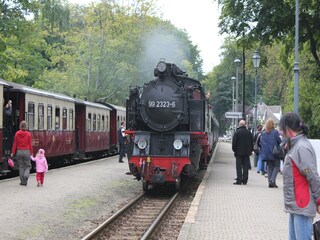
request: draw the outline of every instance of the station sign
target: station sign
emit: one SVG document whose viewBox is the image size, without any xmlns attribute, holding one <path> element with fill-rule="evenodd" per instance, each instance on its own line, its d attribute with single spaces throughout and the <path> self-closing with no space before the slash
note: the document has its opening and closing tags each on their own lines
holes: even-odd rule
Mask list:
<svg viewBox="0 0 320 240">
<path fill-rule="evenodd" d="M 225 115 L 226 118 L 242 118 L 242 112 L 226 112 Z"/>
</svg>

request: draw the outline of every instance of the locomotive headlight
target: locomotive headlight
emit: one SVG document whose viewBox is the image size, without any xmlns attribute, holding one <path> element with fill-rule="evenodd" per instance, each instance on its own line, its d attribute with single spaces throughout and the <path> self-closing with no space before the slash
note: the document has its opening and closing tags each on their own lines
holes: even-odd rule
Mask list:
<svg viewBox="0 0 320 240">
<path fill-rule="evenodd" d="M 181 140 L 180 139 L 176 139 L 173 144 L 173 145 L 176 150 L 180 150 L 182 148 L 183 144 Z"/>
<path fill-rule="evenodd" d="M 138 144 L 139 149 L 141 149 L 141 150 L 146 148 L 147 146 L 147 141 L 144 139 L 139 139 Z"/>
<path fill-rule="evenodd" d="M 166 63 L 162 61 L 161 61 L 157 64 L 157 68 L 160 73 L 161 73 L 165 72 L 166 68 Z"/>
</svg>

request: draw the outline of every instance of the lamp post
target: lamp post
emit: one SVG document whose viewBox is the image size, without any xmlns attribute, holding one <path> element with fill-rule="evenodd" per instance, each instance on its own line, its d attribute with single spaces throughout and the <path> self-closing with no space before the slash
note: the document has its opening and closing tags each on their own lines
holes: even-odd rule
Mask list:
<svg viewBox="0 0 320 240">
<path fill-rule="evenodd" d="M 236 59 L 235 58 L 234 63 L 236 66 L 236 101 L 235 106 L 235 110 L 237 113 L 239 109 L 238 108 L 239 102 L 238 102 L 239 100 L 238 87 L 239 81 L 238 72 L 238 68 L 240 65 L 241 61 L 240 59 Z"/>
<path fill-rule="evenodd" d="M 253 56 L 252 57 L 253 64 L 255 69 L 255 92 L 254 113 L 254 117 L 253 128 L 254 134 L 256 133 L 257 119 L 257 86 L 258 70 L 260 63 L 261 58 L 258 51 L 255 51 Z"/>
<path fill-rule="evenodd" d="M 296 14 L 295 19 L 295 55 L 294 72 L 295 77 L 294 84 L 294 112 L 298 114 L 299 93 L 299 51 L 298 47 L 299 49 L 298 43 L 299 45 L 299 0 L 296 0 L 295 10 Z"/>
<path fill-rule="evenodd" d="M 234 85 L 236 81 L 236 77 L 232 76 L 234 77 L 231 77 L 232 83 L 233 84 L 232 87 L 232 111 L 235 112 L 235 106 L 234 91 Z M 234 134 L 235 126 L 235 118 L 232 118 L 232 130 Z"/>
</svg>

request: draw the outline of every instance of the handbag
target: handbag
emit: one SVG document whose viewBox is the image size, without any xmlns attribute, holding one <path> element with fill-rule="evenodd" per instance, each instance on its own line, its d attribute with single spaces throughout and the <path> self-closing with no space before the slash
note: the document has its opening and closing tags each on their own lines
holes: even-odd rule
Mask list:
<svg viewBox="0 0 320 240">
<path fill-rule="evenodd" d="M 256 155 L 259 155 L 260 149 L 258 145 L 258 142 L 261 136 L 261 134 L 260 132 L 257 136 L 256 141 L 254 143 L 253 150 Z"/>
<path fill-rule="evenodd" d="M 285 153 L 283 148 L 282 148 L 276 144 L 275 144 L 273 148 L 273 151 L 272 152 L 274 156 L 280 159 L 283 159 L 285 157 Z"/>
<path fill-rule="evenodd" d="M 11 168 L 14 168 L 14 163 L 12 159 L 10 158 L 8 158 L 8 163 Z"/>
<path fill-rule="evenodd" d="M 313 232 L 314 240 L 320 240 L 320 220 L 316 221 L 318 222 L 313 223 Z"/>
</svg>

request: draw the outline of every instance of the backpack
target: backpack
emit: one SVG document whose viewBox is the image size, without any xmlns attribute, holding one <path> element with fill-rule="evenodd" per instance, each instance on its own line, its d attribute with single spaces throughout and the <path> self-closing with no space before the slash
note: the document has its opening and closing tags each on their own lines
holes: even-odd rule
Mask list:
<svg viewBox="0 0 320 240">
<path fill-rule="evenodd" d="M 260 150 L 259 145 L 258 147 L 258 143 L 259 141 L 261 136 L 261 132 L 259 133 L 258 134 L 256 140 L 254 143 L 254 145 L 253 149 L 254 153 L 258 155 Z"/>
</svg>

